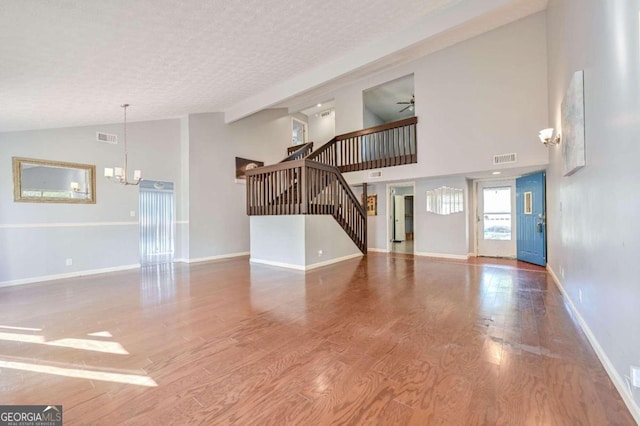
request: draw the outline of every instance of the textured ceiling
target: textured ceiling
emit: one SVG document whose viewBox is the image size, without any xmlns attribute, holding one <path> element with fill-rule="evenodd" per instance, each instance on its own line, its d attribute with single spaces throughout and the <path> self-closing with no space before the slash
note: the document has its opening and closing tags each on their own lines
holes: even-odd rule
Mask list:
<svg viewBox="0 0 640 426">
<path fill-rule="evenodd" d="M 423 39 L 419 42 L 408 46 L 367 65 L 357 68 L 348 69 L 340 76 L 316 87 L 309 87 L 305 90 L 301 90 L 292 97 L 279 99 L 273 106 L 287 108 L 291 111 L 297 111 L 315 103 L 334 91 L 339 89 L 364 77 L 393 67 L 398 67 L 409 62 L 460 42 L 474 37 L 543 10 L 547 7 L 547 0 L 505 0 L 502 6 L 496 7 L 488 13 L 480 14 L 460 25 L 447 28 L 430 37 Z M 438 20 L 442 18 L 442 14 L 433 17 Z M 461 5 L 472 5 L 473 0 Z M 452 11 L 451 7 L 444 11 Z M 491 0 L 482 0 L 486 2 Z"/>
<path fill-rule="evenodd" d="M 130 102 L 129 118 L 133 121 L 183 116 L 188 113 L 223 110 L 253 95 L 360 47 L 388 37 L 437 10 L 470 0 L 404 0 L 398 3 L 387 0 L 325 0 L 321 2 L 270 0 L 218 1 L 186 0 L 1 0 L 0 8 L 0 132 L 41 128 L 74 126 L 115 122 L 121 119 L 120 103 Z"/>
<path fill-rule="evenodd" d="M 285 2 L 280 0 L 232 2 L 197 0 L 0 0 L 0 132 L 41 128 L 77 126 L 121 121 L 120 103 L 132 103 L 128 116 L 133 121 L 177 117 L 190 113 L 235 109 L 236 118 L 268 106 L 309 106 L 322 99 L 330 90 L 371 72 L 397 65 L 543 9 L 547 0 L 409 0 L 398 2 L 387 0 L 326 0 L 322 2 Z M 465 7 L 473 10 L 487 4 L 478 18 L 454 27 L 439 29 L 437 35 L 364 66 L 350 64 L 342 60 L 405 33 L 424 27 L 425 22 L 442 22 L 448 12 L 455 14 Z M 332 67 L 339 68 L 340 78 L 330 77 Z M 271 93 L 266 102 L 253 102 L 265 93 Z M 298 76 L 314 76 L 302 79 L 308 84 L 300 86 Z"/>
</svg>

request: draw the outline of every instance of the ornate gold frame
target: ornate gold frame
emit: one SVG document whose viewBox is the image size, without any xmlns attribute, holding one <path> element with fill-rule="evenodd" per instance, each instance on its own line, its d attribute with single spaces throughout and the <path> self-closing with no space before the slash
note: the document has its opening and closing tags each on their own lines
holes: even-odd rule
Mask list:
<svg viewBox="0 0 640 426">
<path fill-rule="evenodd" d="M 96 170 L 95 165 L 91 165 L 56 161 L 17 157 L 12 157 L 13 169 L 14 201 L 19 202 L 46 203 L 92 204 L 96 204 Z M 70 168 L 86 170 L 88 172 L 90 181 L 88 187 L 90 190 L 86 198 L 66 198 L 44 197 L 30 197 L 22 195 L 22 180 L 21 171 L 23 163 L 46 166 Z"/>
</svg>

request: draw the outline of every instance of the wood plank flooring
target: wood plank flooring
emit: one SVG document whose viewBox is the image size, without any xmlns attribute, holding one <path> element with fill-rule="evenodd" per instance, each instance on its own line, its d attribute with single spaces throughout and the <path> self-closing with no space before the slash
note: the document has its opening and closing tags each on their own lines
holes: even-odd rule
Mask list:
<svg viewBox="0 0 640 426">
<path fill-rule="evenodd" d="M 513 261 L 478 259 L 466 262 L 374 253 L 362 258 L 306 273 L 250 264 L 246 258 L 198 264 L 156 267 L 0 289 L 0 404 L 63 404 L 65 425 L 270 424 L 317 425 L 337 424 L 492 425 L 630 425 L 635 424 L 587 341 L 570 316 L 560 294 L 545 269 Z"/>
</svg>

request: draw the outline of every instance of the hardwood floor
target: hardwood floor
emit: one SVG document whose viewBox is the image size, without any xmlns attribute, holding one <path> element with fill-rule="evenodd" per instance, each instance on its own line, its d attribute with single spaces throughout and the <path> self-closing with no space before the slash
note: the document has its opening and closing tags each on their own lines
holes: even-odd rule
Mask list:
<svg viewBox="0 0 640 426">
<path fill-rule="evenodd" d="M 570 316 L 560 294 L 543 268 L 504 260 L 447 261 L 402 255 L 376 254 L 306 273 L 250 264 L 246 258 L 209 263 L 152 268 L 0 289 L 0 404 L 63 404 L 65 425 L 82 424 L 298 424 L 532 425 L 630 425 L 635 424 L 587 341 Z"/>
<path fill-rule="evenodd" d="M 414 241 L 412 240 L 404 240 L 406 241 L 398 242 L 392 242 L 391 245 L 391 252 L 396 253 L 413 254 L 414 252 Z"/>
</svg>

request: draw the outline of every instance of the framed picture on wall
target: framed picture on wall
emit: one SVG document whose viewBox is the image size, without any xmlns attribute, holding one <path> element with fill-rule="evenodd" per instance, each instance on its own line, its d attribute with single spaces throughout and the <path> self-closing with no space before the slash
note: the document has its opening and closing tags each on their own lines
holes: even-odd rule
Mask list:
<svg viewBox="0 0 640 426">
<path fill-rule="evenodd" d="M 377 214 L 377 194 L 367 195 L 367 201 L 366 206 L 367 216 L 376 216 Z"/>
<path fill-rule="evenodd" d="M 235 178 L 237 183 L 246 183 L 246 171 L 249 170 L 264 166 L 264 162 L 260 161 L 247 159 L 238 157 L 235 157 L 236 170 L 236 174 Z"/>
<path fill-rule="evenodd" d="M 361 204 L 365 207 L 367 215 L 368 216 L 376 216 L 377 214 L 377 195 L 375 194 L 369 195 L 367 196 L 366 205 L 364 202 L 364 194 L 361 194 L 360 197 Z"/>
<path fill-rule="evenodd" d="M 584 94 L 584 72 L 581 70 L 574 73 L 570 82 L 561 106 L 562 145 L 563 171 L 563 176 L 570 176 L 586 165 L 585 146 L 585 117 Z"/>
</svg>

